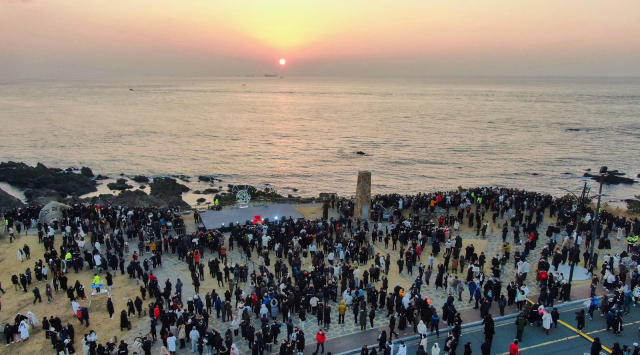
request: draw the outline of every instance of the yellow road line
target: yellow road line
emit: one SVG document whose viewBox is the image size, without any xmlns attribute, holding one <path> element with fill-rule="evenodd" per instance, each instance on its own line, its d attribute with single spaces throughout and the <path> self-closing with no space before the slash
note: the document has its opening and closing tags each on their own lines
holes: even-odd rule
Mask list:
<svg viewBox="0 0 640 355">
<path fill-rule="evenodd" d="M 578 338 L 581 336 L 577 335 L 573 335 L 568 337 L 556 340 L 546 342 L 534 345 L 527 347 L 519 348 L 520 351 L 531 349 L 556 343 L 572 339 Z M 505 353 L 497 354 L 498 355 L 507 355 L 510 353 L 508 352 L 503 352 Z"/>
<path fill-rule="evenodd" d="M 594 339 L 589 336 L 585 333 L 584 333 L 570 325 L 563 321 L 559 320 L 558 321 L 558 322 L 571 330 L 575 332 L 579 335 L 583 337 L 589 341 L 593 343 L 594 341 Z M 612 350 L 608 348 L 603 345 L 602 348 L 609 353 L 612 353 Z"/>
<path fill-rule="evenodd" d="M 592 338 L 588 335 L 577 329 L 565 322 L 561 320 L 558 320 L 558 322 L 571 330 L 577 333 L 578 335 L 583 337 L 592 343 L 594 342 L 594 339 Z M 612 350 L 602 345 L 603 350 L 607 351 L 608 353 L 612 353 Z M 527 298 L 526 300 L 532 304 L 536 304 L 534 302 Z M 564 339 L 565 340 L 570 339 L 573 337 L 569 337 Z M 578 336 L 573 336 L 576 337 Z"/>
</svg>

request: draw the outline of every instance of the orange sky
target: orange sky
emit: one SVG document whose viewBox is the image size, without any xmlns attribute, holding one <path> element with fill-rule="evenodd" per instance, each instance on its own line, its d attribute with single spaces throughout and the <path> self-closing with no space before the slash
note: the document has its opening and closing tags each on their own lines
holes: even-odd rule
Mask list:
<svg viewBox="0 0 640 355">
<path fill-rule="evenodd" d="M 506 0 L 394 0 L 238 0 L 234 1 L 212 0 L 55 0 L 0 0 L 0 78 L 114 77 L 145 76 L 208 76 L 271 72 L 289 75 L 371 75 L 375 76 L 418 75 L 603 75 L 640 76 L 640 0 L 620 0 L 612 2 L 589 0 L 542 1 Z M 287 65 L 281 68 L 276 61 L 286 57 Z"/>
</svg>

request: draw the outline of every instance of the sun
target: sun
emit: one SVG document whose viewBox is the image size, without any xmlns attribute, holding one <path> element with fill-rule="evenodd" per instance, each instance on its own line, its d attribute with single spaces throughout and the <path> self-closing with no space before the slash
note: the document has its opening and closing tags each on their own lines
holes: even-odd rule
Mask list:
<svg viewBox="0 0 640 355">
<path fill-rule="evenodd" d="M 279 62 L 280 65 L 285 65 L 286 62 L 285 59 L 280 59 Z"/>
</svg>

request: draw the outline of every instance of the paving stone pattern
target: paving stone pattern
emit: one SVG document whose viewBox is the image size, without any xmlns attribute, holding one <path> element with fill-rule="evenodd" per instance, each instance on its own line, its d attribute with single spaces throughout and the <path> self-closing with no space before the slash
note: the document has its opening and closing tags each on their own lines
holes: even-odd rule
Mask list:
<svg viewBox="0 0 640 355">
<path fill-rule="evenodd" d="M 174 285 L 178 277 L 183 281 L 183 300 L 195 294 L 186 263 L 178 260 L 177 256 L 164 254 L 163 267 L 154 270 L 154 274 L 163 282 L 168 277 Z M 345 319 L 345 324 L 338 324 L 338 306 L 341 298 L 339 294 L 337 303 L 331 302 L 331 326 L 327 333 L 328 339 L 351 335 L 361 332 L 359 324 L 354 324 L 353 313 L 349 307 Z M 396 261 L 399 256 L 399 248 L 395 251 L 391 250 L 391 242 L 388 249 L 384 249 L 384 243 L 375 243 L 375 250 L 382 254 L 390 253 L 392 261 L 389 276 L 388 274 L 390 289 L 399 281 L 407 290 L 418 275 L 417 268 L 414 268 L 414 276 L 408 275 L 406 268 L 399 276 Z M 435 290 L 435 284 L 436 271 L 431 276 L 430 286 L 423 284 L 421 295 L 430 297 L 439 314 L 448 296 L 444 289 Z M 501 230 L 498 225 L 494 225 L 494 233 L 487 233 L 487 241 L 485 250 L 476 250 L 478 254 L 483 251 L 487 257 L 487 265 L 490 264 L 491 257 L 499 253 L 502 245 Z M 309 314 L 307 320 L 302 324 L 296 315 L 293 316 L 295 326 L 303 327 L 306 338 L 306 347 L 315 346 L 315 333 L 323 326 L 318 326 L 316 317 Z M 539 292 L 535 284 L 533 272 L 537 258 L 548 238 L 542 234 L 537 246 L 528 258 L 532 271 L 527 281 L 532 294 Z M 125 338 L 131 345 L 135 337 L 149 333 L 149 321 L 142 321 Z M 515 270 L 513 260 L 510 260 L 502 277 L 503 283 L 503 293 L 506 293 L 506 286 L 508 282 L 515 279 Z M 230 327 L 230 322 L 222 322 L 216 318 L 214 310 L 209 322 L 209 327 L 223 333 Z M 374 328 L 387 327 L 389 323 L 386 310 L 377 310 L 374 322 Z M 218 290 L 227 288 L 226 282 L 224 288 L 210 286 L 215 282 L 207 274 L 200 288 L 200 293 L 202 297 L 214 288 Z M 468 303 L 469 289 L 465 289 L 462 302 L 455 300 L 455 305 L 458 310 L 472 308 L 475 303 Z M 247 355 L 251 353 L 247 342 L 239 336 L 234 338 L 234 342 L 243 355 Z M 474 231 L 462 231 L 453 235 L 459 234 L 464 240 L 478 240 L 482 238 L 476 235 Z M 236 249 L 228 252 L 228 257 L 230 262 L 245 260 Z M 430 246 L 421 257 L 421 261 L 426 265 L 430 250 Z M 154 344 L 153 353 L 158 353 L 163 342 L 159 341 Z M 252 314 L 252 321 L 258 331 L 260 328 L 260 321 Z M 286 327 L 283 323 L 279 341 L 286 337 Z M 540 225 L 539 231 L 545 231 L 549 223 L 545 222 Z M 189 349 L 179 349 L 178 354 L 188 354 Z M 203 260 L 208 260 L 211 255 L 206 251 Z M 507 240 L 512 242 L 511 226 Z M 458 274 L 463 280 L 466 276 L 466 272 Z M 240 284 L 244 289 L 248 291 L 248 284 Z M 436 258 L 435 266 L 441 261 L 442 252 L 440 258 Z M 488 276 L 489 267 L 485 265 L 485 272 Z M 273 353 L 277 352 L 279 348 L 274 346 Z M 407 332 L 413 332 L 412 328 L 407 328 Z M 190 231 L 194 231 L 193 226 L 189 226 Z M 381 281 L 375 285 L 381 287 Z M 278 320 L 283 321 L 280 314 Z M 353 347 L 360 347 L 359 343 Z M 501 225 L 503 221 L 497 220 Z"/>
</svg>

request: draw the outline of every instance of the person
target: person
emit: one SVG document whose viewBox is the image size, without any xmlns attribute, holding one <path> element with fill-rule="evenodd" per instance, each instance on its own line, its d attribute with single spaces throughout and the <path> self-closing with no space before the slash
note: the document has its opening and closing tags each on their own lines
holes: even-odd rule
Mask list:
<svg viewBox="0 0 640 355">
<path fill-rule="evenodd" d="M 440 349 L 438 343 L 434 343 L 433 347 L 431 349 L 431 355 L 439 355 L 440 353 Z"/>
<path fill-rule="evenodd" d="M 177 341 L 176 335 L 172 334 L 167 338 L 167 349 L 171 355 L 175 355 L 176 351 Z"/>
<path fill-rule="evenodd" d="M 580 332 L 585 326 L 585 310 L 583 309 L 576 313 L 577 328 Z"/>
<path fill-rule="evenodd" d="M 400 346 L 399 344 L 398 353 L 397 351 L 396 355 L 406 355 L 407 353 L 407 348 L 405 344 L 404 345 L 404 341 L 400 341 Z"/>
<path fill-rule="evenodd" d="M 439 326 L 440 318 L 435 312 L 432 316 L 431 323 L 431 332 L 435 331 L 433 330 L 435 329 L 437 336 L 438 339 L 439 337 Z"/>
<path fill-rule="evenodd" d="M 544 311 L 543 312 L 542 318 L 542 322 L 543 328 L 544 328 L 547 335 L 549 335 L 549 333 L 552 323 L 552 318 L 551 313 Z M 582 310 L 583 314 L 584 316 L 584 310 Z"/>
<path fill-rule="evenodd" d="M 488 339 L 485 339 L 485 341 L 481 346 L 481 351 L 482 355 L 490 355 L 491 353 L 491 343 L 489 343 Z"/>
<path fill-rule="evenodd" d="M 33 304 L 35 304 L 37 300 L 38 301 L 41 303 L 42 301 L 41 295 L 38 287 L 36 285 L 32 291 L 34 295 L 34 299 Z"/>
<path fill-rule="evenodd" d="M 125 328 L 126 328 L 130 330 L 131 328 L 129 324 L 129 320 L 128 315 L 126 310 L 122 310 L 120 317 L 120 327 L 121 331 Z"/>
<path fill-rule="evenodd" d="M 619 343 L 617 342 L 616 341 L 611 349 L 611 355 L 623 355 L 623 352 L 621 348 Z"/>
<path fill-rule="evenodd" d="M 18 327 L 18 331 L 20 334 L 20 340 L 22 340 L 26 341 L 29 337 L 29 325 L 26 320 L 22 320 L 19 325 Z"/>
<path fill-rule="evenodd" d="M 387 335 L 386 330 L 382 330 L 378 337 L 379 347 L 379 349 L 382 353 L 384 351 L 386 342 L 387 342 Z"/>
<path fill-rule="evenodd" d="M 560 317 L 560 315 L 557 309 L 554 307 L 551 313 L 552 318 L 552 322 L 553 322 L 555 328 L 559 327 L 558 326 L 558 321 Z"/>
<path fill-rule="evenodd" d="M 589 319 L 592 320 L 594 311 L 599 307 L 599 304 L 595 296 L 592 296 L 588 307 Z"/>
<path fill-rule="evenodd" d="M 193 328 L 189 334 L 189 337 L 191 341 L 192 349 L 191 347 L 191 352 L 196 352 L 197 350 L 197 343 L 200 337 L 200 335 L 195 326 Z"/>
<path fill-rule="evenodd" d="M 464 351 L 464 355 L 470 355 L 472 354 L 471 343 L 472 342 L 468 342 L 465 344 Z"/>
<path fill-rule="evenodd" d="M 107 301 L 106 307 L 111 319 L 114 319 L 113 315 L 115 312 L 115 311 L 113 303 L 112 298 L 110 295 Z"/>
<path fill-rule="evenodd" d="M 517 340 L 521 341 L 522 339 L 523 332 L 525 328 L 526 324 L 526 320 L 523 314 L 521 312 L 517 318 L 515 323 L 517 327 L 517 337 L 516 335 Z"/>
<path fill-rule="evenodd" d="M 326 340 L 326 334 L 325 334 L 323 329 L 319 329 L 316 335 L 317 345 L 315 354 L 323 354 L 325 350 L 324 347 L 324 343 Z M 318 351 L 321 347 L 322 348 L 322 352 L 319 353 Z"/>
<path fill-rule="evenodd" d="M 514 340 L 510 345 L 509 350 L 509 354 L 512 355 L 518 355 L 520 354 L 518 344 L 519 343 L 518 339 L 514 339 Z"/>
<path fill-rule="evenodd" d="M 26 315 L 30 325 L 35 328 L 36 326 L 40 324 L 39 320 L 38 319 L 34 313 L 30 311 L 28 311 Z"/>
</svg>

